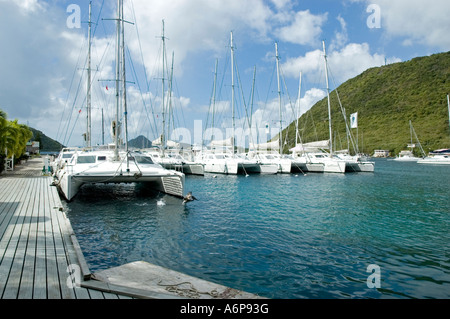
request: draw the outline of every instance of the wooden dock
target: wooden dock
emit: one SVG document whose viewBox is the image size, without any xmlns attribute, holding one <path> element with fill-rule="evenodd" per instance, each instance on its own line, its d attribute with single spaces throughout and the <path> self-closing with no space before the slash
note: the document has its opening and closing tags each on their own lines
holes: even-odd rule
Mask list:
<svg viewBox="0 0 450 319">
<path fill-rule="evenodd" d="M 43 174 L 43 158 L 36 158 L 18 166 L 12 171 L 4 172 L 0 177 L 0 299 L 187 299 L 208 299 L 212 298 L 227 299 L 255 299 L 259 296 L 209 282 L 141 261 L 93 274 L 89 270 L 69 220 L 65 213 L 56 187 L 52 186 L 52 177 Z"/>
<path fill-rule="evenodd" d="M 56 187 L 50 186 L 53 178 L 42 174 L 43 164 L 42 158 L 36 158 L 16 167 L 14 171 L 4 172 L 0 177 L 0 299 L 106 299 L 129 298 L 128 296 L 82 287 L 81 285 L 86 277 L 86 265 L 69 221 L 63 211 L 61 202 Z"/>
</svg>

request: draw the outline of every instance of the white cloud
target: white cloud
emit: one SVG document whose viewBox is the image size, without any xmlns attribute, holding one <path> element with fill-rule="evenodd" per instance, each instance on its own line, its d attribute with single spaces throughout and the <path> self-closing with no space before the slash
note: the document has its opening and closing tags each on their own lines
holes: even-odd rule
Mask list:
<svg viewBox="0 0 450 319">
<path fill-rule="evenodd" d="M 227 36 L 233 29 L 237 32 L 251 32 L 247 36 L 265 39 L 270 31 L 269 21 L 273 15 L 269 7 L 260 0 L 249 0 L 245 1 L 235 0 L 228 1 L 214 0 L 185 0 L 173 1 L 159 0 L 155 1 L 133 0 L 137 25 L 139 30 L 143 52 L 147 63 L 154 63 L 157 58 L 161 40 L 155 37 L 160 36 L 162 29 L 162 19 L 165 23 L 165 36 L 170 39 L 166 42 L 168 54 L 175 51 L 175 72 L 183 72 L 183 63 L 188 54 L 195 52 L 210 51 L 222 52 L 227 40 Z M 129 45 L 134 53 L 139 52 L 139 45 L 136 36 Z M 131 16 L 131 6 L 127 14 Z M 141 40 L 145 34 L 145 41 Z"/>
<path fill-rule="evenodd" d="M 289 8 L 292 4 L 290 0 L 271 0 L 271 1 L 275 6 L 278 10 L 283 9 L 288 7 Z"/>
<path fill-rule="evenodd" d="M 350 43 L 341 49 L 327 52 L 329 68 L 334 78 L 338 85 L 358 75 L 369 68 L 384 65 L 386 62 L 391 63 L 401 61 L 396 58 L 391 58 L 387 60 L 385 56 L 377 53 L 370 54 L 370 46 L 366 43 L 359 44 L 357 43 Z M 299 72 L 301 71 L 312 79 L 315 74 L 324 73 L 324 62 L 322 49 L 308 52 L 304 56 L 288 59 L 282 66 L 286 75 L 293 77 L 297 77 Z"/>
<path fill-rule="evenodd" d="M 2 72 L 0 79 L 0 107 L 8 114 L 9 118 L 17 118 L 30 121 L 30 125 L 41 130 L 45 129 L 48 134 L 54 134 L 56 130 L 52 130 L 55 122 L 61 114 L 65 94 L 70 81 L 66 74 L 72 74 L 76 63 L 76 57 L 84 37 L 78 32 L 70 32 L 66 27 L 64 11 L 31 0 L 13 2 L 5 1 L 0 1 L 0 10 L 2 14 L 0 21 L 0 39 L 2 43 L 2 59 L 0 59 L 0 68 Z M 51 15 L 52 19 L 45 18 Z"/>
<path fill-rule="evenodd" d="M 319 71 L 323 64 L 323 52 L 320 50 L 308 51 L 304 56 L 301 56 L 292 58 L 288 58 L 286 62 L 282 63 L 282 67 L 286 76 L 293 77 L 297 77 L 301 71 L 307 78 L 307 76 Z"/>
<path fill-rule="evenodd" d="M 311 88 L 313 89 L 308 90 L 302 98 L 301 97 L 300 104 L 300 110 L 299 114 L 300 116 L 306 112 L 315 104 L 319 101 L 326 97 L 326 92 L 323 90 L 315 88 Z"/>
<path fill-rule="evenodd" d="M 450 29 L 450 20 L 447 15 L 450 11 L 450 2 L 447 0 L 435 0 L 431 1 L 423 0 L 377 0 L 375 3 L 379 6 L 381 15 L 381 30 L 389 37 L 394 38 L 405 38 L 402 42 L 407 45 L 414 43 L 429 46 L 443 50 L 450 50 L 450 38 L 447 33 Z M 368 0 L 350 0 L 353 2 L 364 2 L 368 5 L 375 2 Z"/>
<path fill-rule="evenodd" d="M 5 2 L 8 1 L 13 3 L 17 6 L 19 6 L 23 9 L 30 12 L 34 12 L 38 10 L 43 9 L 43 4 L 39 3 L 38 0 L 1 0 Z"/>
<path fill-rule="evenodd" d="M 338 83 L 341 83 L 358 75 L 369 68 L 384 65 L 386 61 L 385 56 L 377 53 L 371 55 L 369 45 L 366 43 L 359 44 L 355 43 L 350 43 L 341 50 L 339 51 L 333 51 L 327 54 L 331 72 Z M 389 60 L 390 63 L 399 61 L 399 59 Z"/>
<path fill-rule="evenodd" d="M 300 11 L 291 16 L 291 24 L 287 26 L 281 27 L 275 32 L 279 34 L 279 38 L 284 41 L 304 45 L 313 45 L 317 43 L 318 39 L 322 32 L 322 26 L 327 19 L 327 14 L 318 15 L 314 15 L 308 10 L 304 11 Z"/>
<path fill-rule="evenodd" d="M 345 20 L 339 15 L 337 18 L 341 26 L 341 30 L 335 32 L 335 38 L 332 42 L 330 46 L 331 49 L 338 49 L 343 47 L 348 41 L 348 37 L 347 24 Z"/>
</svg>

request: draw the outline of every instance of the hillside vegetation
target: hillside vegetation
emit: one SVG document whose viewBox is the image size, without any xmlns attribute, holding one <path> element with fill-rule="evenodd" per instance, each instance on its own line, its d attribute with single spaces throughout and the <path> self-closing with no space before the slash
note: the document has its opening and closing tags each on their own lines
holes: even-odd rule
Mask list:
<svg viewBox="0 0 450 319">
<path fill-rule="evenodd" d="M 0 173 L 3 171 L 6 158 L 14 158 L 17 163 L 25 153 L 26 149 L 26 144 L 31 137 L 32 133 L 27 125 L 20 124 L 15 120 L 11 121 L 7 119 L 7 114 L 0 109 Z"/>
<path fill-rule="evenodd" d="M 45 152 L 59 152 L 64 146 L 60 143 L 47 136 L 42 132 L 36 129 L 30 127 L 31 132 L 32 131 L 33 135 L 31 140 L 40 142 L 40 151 Z"/>
<path fill-rule="evenodd" d="M 360 151 L 370 154 L 376 149 L 383 149 L 390 150 L 395 156 L 401 150 L 405 149 L 410 140 L 410 120 L 425 151 L 450 147 L 450 135 L 447 96 L 450 92 L 450 52 L 424 57 L 416 58 L 409 61 L 369 69 L 358 76 L 345 82 L 337 90 L 340 99 L 348 119 L 351 113 L 358 112 L 358 129 L 351 130 L 355 140 L 358 134 L 359 147 Z M 327 97 L 317 103 L 306 113 L 302 115 L 299 121 L 299 126 L 303 142 L 329 139 Z M 346 130 L 336 91 L 330 92 L 332 114 L 333 140 L 337 149 L 347 148 Z M 289 148 L 295 145 L 295 122 L 285 129 L 283 136 L 288 136 L 287 140 Z"/>
</svg>

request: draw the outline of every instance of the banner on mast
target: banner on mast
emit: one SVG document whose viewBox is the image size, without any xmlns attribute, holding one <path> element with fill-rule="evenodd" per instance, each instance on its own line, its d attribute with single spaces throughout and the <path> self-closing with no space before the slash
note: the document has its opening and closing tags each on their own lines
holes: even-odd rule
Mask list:
<svg viewBox="0 0 450 319">
<path fill-rule="evenodd" d="M 355 113 L 351 114 L 350 118 L 350 122 L 351 128 L 357 128 L 358 126 L 358 113 Z"/>
</svg>

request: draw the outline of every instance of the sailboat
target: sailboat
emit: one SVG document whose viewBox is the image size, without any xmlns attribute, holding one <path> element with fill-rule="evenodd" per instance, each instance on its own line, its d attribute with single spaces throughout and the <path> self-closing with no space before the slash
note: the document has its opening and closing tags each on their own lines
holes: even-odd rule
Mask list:
<svg viewBox="0 0 450 319">
<path fill-rule="evenodd" d="M 410 127 L 410 134 L 411 138 L 410 142 L 411 143 L 406 146 L 410 149 L 408 150 L 403 150 L 399 153 L 398 157 L 394 158 L 395 161 L 408 162 L 416 162 L 422 158 L 420 158 L 415 156 L 413 152 L 413 151 L 416 146 L 416 145 L 413 141 L 413 135 L 415 135 L 418 144 L 421 150 L 422 154 L 424 154 L 424 152 L 419 141 L 412 125 L 411 120 L 409 121 Z"/>
<path fill-rule="evenodd" d="M 448 149 L 440 149 L 429 153 L 429 156 L 419 160 L 418 161 L 419 164 L 425 164 L 446 165 L 450 165 L 450 149 L 446 148 Z M 449 124 L 450 122 L 450 97 L 448 94 L 447 97 L 448 108 L 449 120 Z"/>
<path fill-rule="evenodd" d="M 231 149 L 234 145 L 233 137 L 223 140 L 214 140 L 210 142 L 209 149 L 203 149 L 201 153 L 198 155 L 198 159 L 204 166 L 204 170 L 209 173 L 228 174 L 235 175 L 239 173 L 239 168 L 240 161 L 235 158 L 233 153 Z"/>
<path fill-rule="evenodd" d="M 428 154 L 430 155 L 425 158 L 421 159 L 417 161 L 417 163 L 421 164 L 425 164 L 446 165 L 450 165 L 450 149 L 440 149 L 431 152 Z"/>
<path fill-rule="evenodd" d="M 286 157 L 282 157 L 282 116 L 281 109 L 282 111 L 281 97 L 280 74 L 279 63 L 278 44 L 275 42 L 276 60 L 277 72 L 278 94 L 279 106 L 280 128 L 279 136 L 278 140 L 270 142 L 257 144 L 250 144 L 249 153 L 249 157 L 258 159 L 261 163 L 274 164 L 278 167 L 278 173 L 291 173 L 292 163 L 291 159 Z"/>
<path fill-rule="evenodd" d="M 234 55 L 233 32 L 231 32 L 230 40 L 231 52 L 231 80 L 232 94 L 231 98 L 232 110 L 232 136 L 222 141 L 212 140 L 210 144 L 210 148 L 202 151 L 199 159 L 204 166 L 204 172 L 226 174 L 238 174 L 261 173 L 261 165 L 256 160 L 249 158 L 244 154 L 240 154 L 236 153 L 236 145 L 234 136 L 236 131 L 235 126 L 235 100 L 234 96 L 235 92 L 234 73 Z"/>
<path fill-rule="evenodd" d="M 328 65 L 325 44 L 323 41 L 323 48 L 325 64 L 326 83 L 327 89 L 329 133 L 329 140 L 312 142 L 310 143 L 301 143 L 292 149 L 293 154 L 301 154 L 301 156 L 297 156 L 295 157 L 299 165 L 305 165 L 307 172 L 334 173 L 345 173 L 346 169 L 347 161 L 341 159 L 335 155 L 333 151 L 332 138 L 331 106 L 330 101 L 330 93 L 328 77 Z"/>
<path fill-rule="evenodd" d="M 172 52 L 172 74 L 169 81 L 169 89 L 168 99 L 169 103 L 165 104 L 165 68 L 166 52 L 165 39 L 166 41 L 165 32 L 165 24 L 163 19 L 162 24 L 162 33 L 161 37 L 162 41 L 162 96 L 161 100 L 162 120 L 162 133 L 158 138 L 152 141 L 152 148 L 143 150 L 143 152 L 151 157 L 156 162 L 167 169 L 176 170 L 180 171 L 186 174 L 200 175 L 204 175 L 204 169 L 203 165 L 186 159 L 180 154 L 181 150 L 180 143 L 167 139 L 166 134 L 166 120 L 167 114 L 171 114 L 172 102 L 171 104 L 172 94 L 173 70 L 174 56 Z"/>
<path fill-rule="evenodd" d="M 164 150 L 162 150 L 161 145 L 161 137 L 151 142 L 154 147 L 150 148 L 142 149 L 141 152 L 151 157 L 153 161 L 159 164 L 167 169 L 180 171 L 187 175 L 204 175 L 204 164 L 194 161 L 186 157 L 188 156 L 192 157 L 190 154 L 193 152 L 185 152 L 185 154 L 182 154 L 180 143 L 172 141 L 166 141 L 167 148 Z"/>
<path fill-rule="evenodd" d="M 128 151 L 128 143 L 123 144 L 120 137 L 122 124 L 119 114 L 124 114 L 125 142 L 127 138 L 127 115 L 126 92 L 125 65 L 124 27 L 123 6 L 123 0 L 118 0 L 117 4 L 116 35 L 116 88 L 116 115 L 111 127 L 114 143 L 103 147 L 92 148 L 90 144 L 90 118 L 88 122 L 87 146 L 84 150 L 74 152 L 69 161 L 63 163 L 54 176 L 54 183 L 67 200 L 72 200 L 84 184 L 89 183 L 140 183 L 158 191 L 183 198 L 185 177 L 184 173 L 164 169 L 161 165 L 157 164 L 148 156 L 139 152 Z M 88 75 L 88 89 L 91 80 Z M 90 45 L 90 31 L 89 33 L 89 47 Z"/>
</svg>

